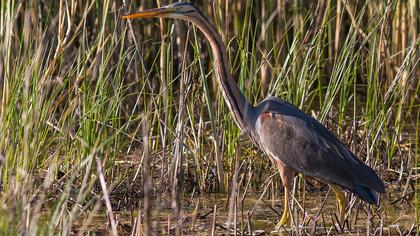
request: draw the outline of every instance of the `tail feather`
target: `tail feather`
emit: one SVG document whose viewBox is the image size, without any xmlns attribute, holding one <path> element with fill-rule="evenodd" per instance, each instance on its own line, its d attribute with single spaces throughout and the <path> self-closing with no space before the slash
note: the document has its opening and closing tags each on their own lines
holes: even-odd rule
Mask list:
<svg viewBox="0 0 420 236">
<path fill-rule="evenodd" d="M 356 186 L 353 192 L 354 193 L 360 198 L 366 202 L 370 204 L 374 204 L 377 205 L 378 203 L 378 197 L 375 191 L 369 188 L 363 186 L 357 185 L 359 186 Z"/>
<path fill-rule="evenodd" d="M 367 188 L 371 191 L 375 191 L 380 193 L 384 193 L 385 191 L 385 187 L 382 180 L 380 179 L 376 173 L 371 167 L 366 165 L 362 163 L 358 170 L 363 170 L 360 174 L 361 178 L 356 182 L 363 183 L 364 186 L 358 186 L 361 187 Z"/>
</svg>

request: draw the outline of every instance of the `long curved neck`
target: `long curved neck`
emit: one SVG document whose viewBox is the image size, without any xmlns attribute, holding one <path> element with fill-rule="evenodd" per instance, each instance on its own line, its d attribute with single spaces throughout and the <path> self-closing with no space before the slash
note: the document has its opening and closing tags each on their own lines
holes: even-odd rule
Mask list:
<svg viewBox="0 0 420 236">
<path fill-rule="evenodd" d="M 248 102 L 230 73 L 228 67 L 229 63 L 228 62 L 225 46 L 219 35 L 214 28 L 205 17 L 198 13 L 193 13 L 193 17 L 187 19 L 199 28 L 204 34 L 210 43 L 211 49 L 212 49 L 214 69 L 219 83 L 221 87 L 222 94 L 237 125 L 238 125 L 242 132 L 248 132 L 253 129 L 252 118 L 254 107 Z"/>
</svg>

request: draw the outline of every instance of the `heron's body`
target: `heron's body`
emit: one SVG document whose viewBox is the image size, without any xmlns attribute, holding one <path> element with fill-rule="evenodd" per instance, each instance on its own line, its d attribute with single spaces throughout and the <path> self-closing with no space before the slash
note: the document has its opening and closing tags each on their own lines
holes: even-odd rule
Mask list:
<svg viewBox="0 0 420 236">
<path fill-rule="evenodd" d="M 331 185 L 336 193 L 339 205 L 340 221 L 344 220 L 346 199 L 338 186 L 356 195 L 363 200 L 374 205 L 378 200 L 376 192 L 384 193 L 384 186 L 382 182 L 373 170 L 362 162 L 324 126 L 316 120 L 286 101 L 273 97 L 269 97 L 255 107 L 248 103 L 228 69 L 228 61 L 224 45 L 218 34 L 214 28 L 198 9 L 189 3 L 176 3 L 165 7 L 124 15 L 125 19 L 158 17 L 183 19 L 191 22 L 201 30 L 209 41 L 212 49 L 215 71 L 225 100 L 238 127 L 245 133 L 263 150 L 278 169 L 285 189 L 285 204 L 282 218 L 279 225 L 284 225 L 289 221 L 288 198 L 292 181 L 295 173 L 301 173 Z"/>
<path fill-rule="evenodd" d="M 326 128 L 320 123 L 289 103 L 274 97 L 270 97 L 261 103 L 256 109 L 259 114 L 255 124 L 255 133 L 260 141 L 260 145 L 274 163 L 281 162 L 282 165 L 296 172 L 301 173 L 319 180 L 325 183 L 338 185 L 346 189 L 355 194 L 365 201 L 372 204 L 377 202 L 375 191 L 379 192 L 383 191 L 383 184 L 372 169 L 362 162 L 341 142 Z"/>
</svg>

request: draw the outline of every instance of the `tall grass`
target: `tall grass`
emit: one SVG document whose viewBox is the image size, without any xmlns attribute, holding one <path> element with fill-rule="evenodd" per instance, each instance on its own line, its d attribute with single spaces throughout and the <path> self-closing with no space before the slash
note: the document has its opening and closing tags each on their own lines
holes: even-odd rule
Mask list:
<svg viewBox="0 0 420 236">
<path fill-rule="evenodd" d="M 258 203 L 269 197 L 279 198 L 277 191 L 280 185 L 278 176 L 268 177 L 276 172 L 266 157 L 245 138 L 233 122 L 215 81 L 208 45 L 200 32 L 189 24 L 169 20 L 121 21 L 118 16 L 124 11 L 149 8 L 169 2 L 151 1 L 74 1 L 2 0 L 0 11 L 0 234 L 69 234 L 108 231 L 112 234 L 168 232 L 159 212 L 171 207 L 168 224 L 175 227 L 178 234 L 187 232 L 188 199 L 217 192 L 231 196 L 230 218 L 242 232 L 252 229 L 255 207 L 242 204 L 251 195 L 258 196 Z M 231 1 L 193 1 L 216 26 L 228 48 L 232 72 L 246 97 L 255 105 L 270 94 L 289 101 L 315 117 L 336 133 L 361 159 L 376 169 L 388 187 L 378 213 L 388 228 L 394 227 L 387 215 L 388 205 L 415 203 L 415 221 L 402 224 L 408 227 L 405 232 L 415 232 L 409 226 L 419 221 L 418 210 L 419 102 L 420 72 L 419 3 L 413 0 L 401 1 L 286 1 L 282 0 L 256 1 L 249 0 Z M 306 213 L 299 208 L 310 192 L 303 181 L 297 181 L 293 211 L 297 219 Z M 348 222 L 357 222 L 356 207 L 351 206 Z M 129 223 L 125 223 L 118 215 L 129 214 Z M 318 224 L 308 219 L 301 224 Z M 214 205 L 214 213 L 222 214 Z M 242 217 L 237 218 L 241 208 Z"/>
</svg>

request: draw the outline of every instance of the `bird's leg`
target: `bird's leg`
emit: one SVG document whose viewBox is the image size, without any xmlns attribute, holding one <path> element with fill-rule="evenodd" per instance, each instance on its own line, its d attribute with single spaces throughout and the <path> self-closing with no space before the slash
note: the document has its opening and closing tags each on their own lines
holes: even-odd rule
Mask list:
<svg viewBox="0 0 420 236">
<path fill-rule="evenodd" d="M 340 218 L 340 224 L 343 224 L 344 222 L 345 214 L 345 210 L 347 202 L 346 198 L 343 192 L 340 187 L 339 187 L 335 185 L 331 185 L 331 187 L 335 193 L 337 202 L 338 203 L 338 207 Z"/>
<path fill-rule="evenodd" d="M 289 188 L 286 186 L 284 186 L 284 207 L 283 211 L 282 216 L 279 223 L 277 224 L 276 229 L 280 229 L 282 226 L 287 225 L 290 221 L 289 201 Z"/>
<path fill-rule="evenodd" d="M 282 216 L 280 220 L 280 221 L 275 228 L 278 230 L 279 229 L 283 226 L 288 224 L 290 221 L 289 199 L 291 185 L 294 177 L 294 171 L 290 168 L 286 167 L 283 163 L 278 160 L 274 159 L 276 160 L 277 167 L 279 171 L 280 175 L 284 188 L 284 207 Z"/>
</svg>

